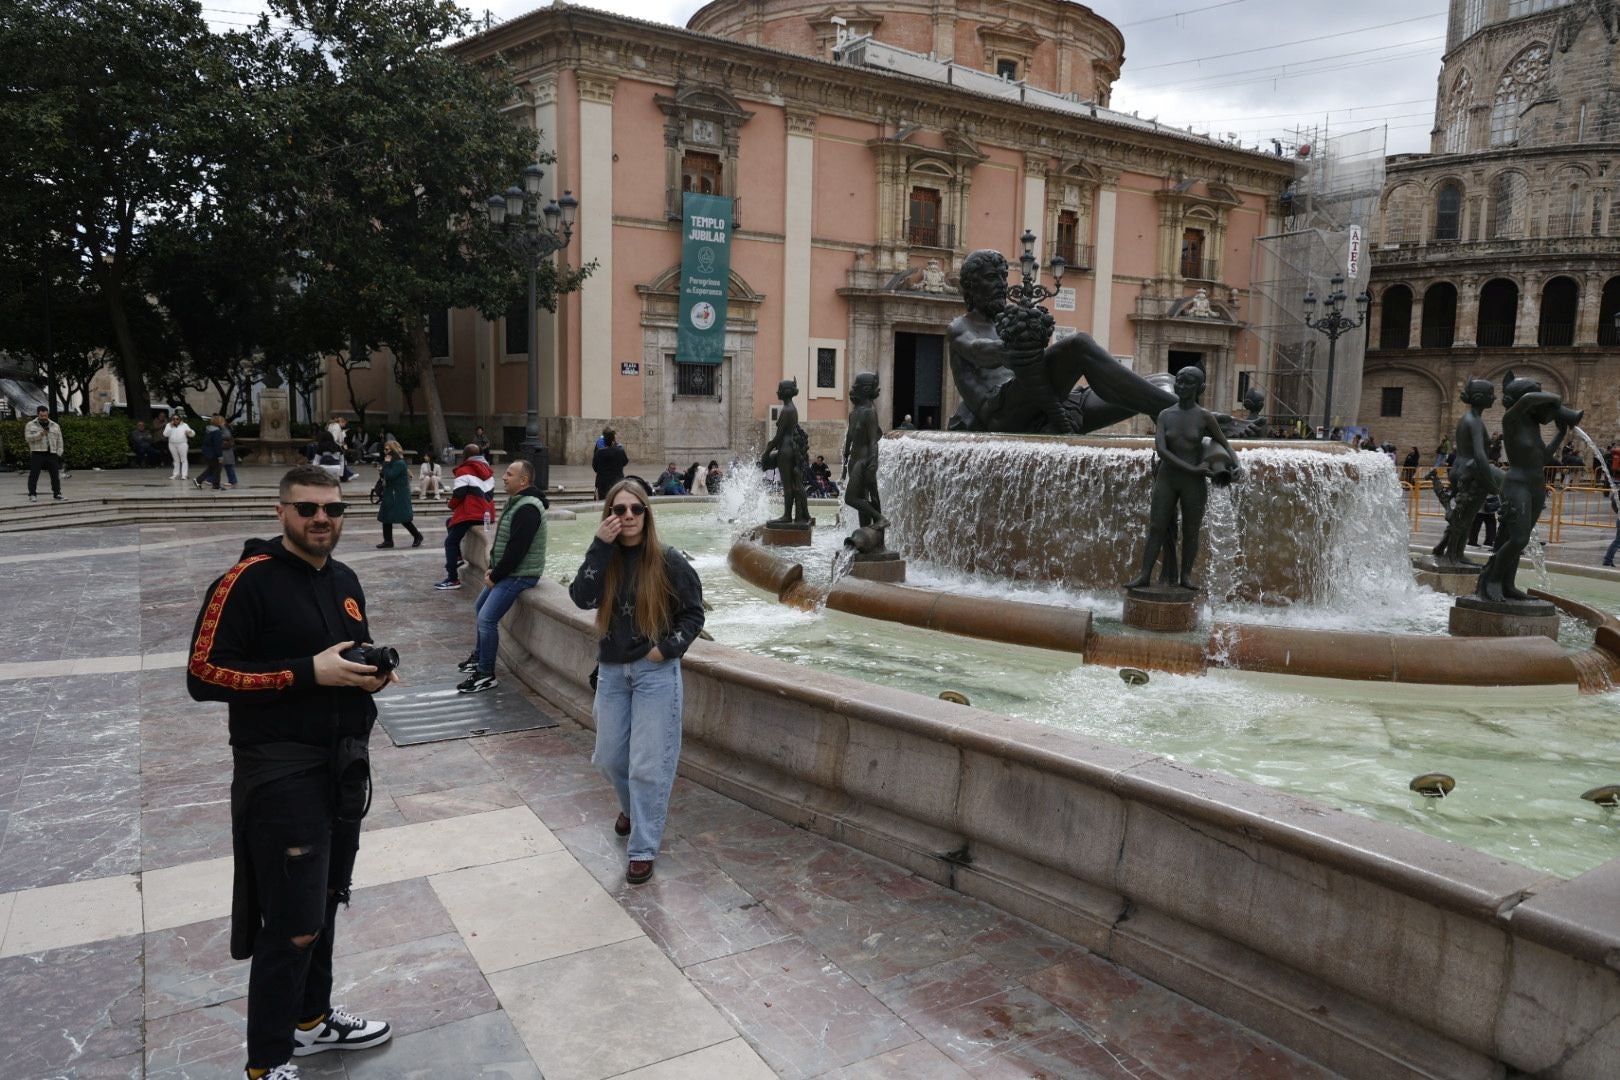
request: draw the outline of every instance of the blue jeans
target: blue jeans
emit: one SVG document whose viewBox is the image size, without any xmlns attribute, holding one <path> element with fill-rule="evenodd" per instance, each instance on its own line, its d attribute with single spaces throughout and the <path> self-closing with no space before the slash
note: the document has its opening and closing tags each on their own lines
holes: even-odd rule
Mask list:
<svg viewBox="0 0 1620 1080">
<path fill-rule="evenodd" d="M 452 581 L 459 580 L 458 566 L 461 556 L 461 543 L 464 536 L 479 523 L 470 521 L 464 521 L 449 525 L 444 546 L 446 562 L 446 579 Z"/>
<path fill-rule="evenodd" d="M 679 659 L 655 662 L 643 658 L 629 664 L 600 663 L 593 712 L 597 731 L 593 762 L 614 787 L 622 810 L 633 822 L 627 852 L 629 860 L 653 860 L 657 857 L 667 817 L 669 800 L 679 758 L 682 727 L 682 679 Z"/>
<path fill-rule="evenodd" d="M 1607 550 L 1603 560 L 1604 565 L 1614 565 L 1617 552 L 1620 552 L 1620 519 L 1617 519 L 1616 526 L 1616 533 L 1615 538 Z"/>
<path fill-rule="evenodd" d="M 499 637 L 499 621 L 513 605 L 522 593 L 537 583 L 538 577 L 509 577 L 482 589 L 474 604 L 477 619 L 476 652 L 480 674 L 494 674 Z"/>
</svg>

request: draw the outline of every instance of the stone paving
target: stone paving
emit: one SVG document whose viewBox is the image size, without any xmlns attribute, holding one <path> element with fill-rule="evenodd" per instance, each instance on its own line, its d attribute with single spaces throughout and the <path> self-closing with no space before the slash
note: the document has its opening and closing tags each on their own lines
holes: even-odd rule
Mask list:
<svg viewBox="0 0 1620 1080">
<path fill-rule="evenodd" d="M 612 795 L 588 761 L 592 734 L 567 719 L 552 729 L 395 749 L 379 729 L 373 737 L 376 792 L 357 866 L 353 905 L 338 921 L 338 1001 L 394 1022 L 397 1038 L 377 1051 L 299 1059 L 309 1077 L 702 1080 L 998 1077 L 1316 1077 L 1328 1074 L 1244 1028 L 1015 918 L 682 780 L 677 783 L 665 847 L 652 884 L 626 887 Z M 11 1080 L 228 1077 L 241 1075 L 247 965 L 229 960 L 228 753 L 222 706 L 191 703 L 183 686 L 184 651 L 203 587 L 234 560 L 251 525 L 66 529 L 0 537 L 0 602 L 9 630 L 0 687 L 0 961 L 0 1074 Z M 439 546 L 375 552 L 379 528 L 364 516 L 350 523 L 341 553 L 365 581 L 373 626 L 403 653 L 407 679 L 447 671 L 468 649 L 471 592 L 435 593 Z"/>
</svg>

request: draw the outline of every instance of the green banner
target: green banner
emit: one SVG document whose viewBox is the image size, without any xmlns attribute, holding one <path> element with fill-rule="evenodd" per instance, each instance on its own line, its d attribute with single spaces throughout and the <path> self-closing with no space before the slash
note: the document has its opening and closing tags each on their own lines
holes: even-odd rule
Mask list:
<svg viewBox="0 0 1620 1080">
<path fill-rule="evenodd" d="M 684 193 L 682 255 L 677 348 L 676 357 L 679 362 L 719 364 L 723 358 L 727 315 L 732 201 L 729 197 Z"/>
</svg>

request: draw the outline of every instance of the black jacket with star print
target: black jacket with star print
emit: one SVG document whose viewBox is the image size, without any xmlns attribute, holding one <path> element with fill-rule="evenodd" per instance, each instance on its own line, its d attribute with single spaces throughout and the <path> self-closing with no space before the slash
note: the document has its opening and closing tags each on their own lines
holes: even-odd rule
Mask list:
<svg viewBox="0 0 1620 1080">
<path fill-rule="evenodd" d="M 644 657 L 656 646 L 667 660 L 682 656 L 702 629 L 705 621 L 701 580 L 680 551 L 665 545 L 662 551 L 669 583 L 675 595 L 671 625 L 665 635 L 654 643 L 640 635 L 635 624 L 634 607 L 638 563 L 644 552 L 643 544 L 629 547 L 593 539 L 569 588 L 571 598 L 581 609 L 596 609 L 604 602 L 603 587 L 607 568 L 616 548 L 625 562 L 608 634 L 599 641 L 598 663 L 627 664 Z"/>
</svg>

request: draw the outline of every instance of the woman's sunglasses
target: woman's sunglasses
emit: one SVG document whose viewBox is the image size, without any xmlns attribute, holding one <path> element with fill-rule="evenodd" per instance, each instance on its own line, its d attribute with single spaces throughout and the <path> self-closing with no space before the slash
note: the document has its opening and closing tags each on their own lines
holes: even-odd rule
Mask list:
<svg viewBox="0 0 1620 1080">
<path fill-rule="evenodd" d="M 328 517 L 334 519 L 342 517 L 348 508 L 348 504 L 341 501 L 322 503 L 303 501 L 282 501 L 281 505 L 293 507 L 300 517 L 307 519 L 313 518 L 319 510 L 325 510 Z"/>
<path fill-rule="evenodd" d="M 639 517 L 645 515 L 646 507 L 638 502 L 631 504 L 617 504 L 610 507 L 610 511 L 614 516 L 621 517 L 632 515 Z"/>
</svg>

